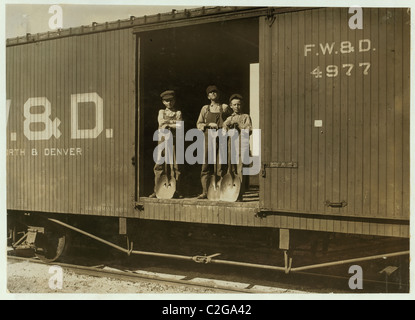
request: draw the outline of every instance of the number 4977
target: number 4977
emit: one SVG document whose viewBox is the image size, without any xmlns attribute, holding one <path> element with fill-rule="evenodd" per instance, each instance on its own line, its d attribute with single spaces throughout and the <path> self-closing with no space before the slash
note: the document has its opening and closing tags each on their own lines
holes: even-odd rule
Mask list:
<svg viewBox="0 0 415 320">
<path fill-rule="evenodd" d="M 336 77 L 338 76 L 340 72 L 339 70 L 339 66 L 335 65 L 327 65 L 325 71 L 325 76 L 328 77 Z M 341 68 L 346 76 L 351 76 L 355 68 L 355 64 L 342 64 Z M 362 69 L 363 75 L 368 75 L 371 64 L 368 62 L 363 62 L 358 64 L 358 67 Z M 320 67 L 321 66 L 317 66 L 310 74 L 312 75 L 316 78 L 322 78 L 324 74 Z"/>
</svg>

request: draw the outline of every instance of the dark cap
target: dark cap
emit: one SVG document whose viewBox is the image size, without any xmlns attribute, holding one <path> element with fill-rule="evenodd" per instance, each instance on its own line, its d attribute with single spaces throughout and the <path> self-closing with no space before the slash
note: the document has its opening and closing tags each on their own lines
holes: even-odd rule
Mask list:
<svg viewBox="0 0 415 320">
<path fill-rule="evenodd" d="M 243 97 L 239 94 L 234 94 L 230 96 L 229 102 L 230 102 L 234 99 L 244 100 L 243 99 Z"/>
<path fill-rule="evenodd" d="M 171 90 L 167 90 L 160 94 L 160 97 L 164 100 L 172 99 L 175 98 L 175 91 Z"/>
<path fill-rule="evenodd" d="M 214 85 L 209 85 L 211 86 L 208 86 L 206 90 L 206 94 L 208 94 L 214 91 L 219 92 L 218 88 Z"/>
</svg>

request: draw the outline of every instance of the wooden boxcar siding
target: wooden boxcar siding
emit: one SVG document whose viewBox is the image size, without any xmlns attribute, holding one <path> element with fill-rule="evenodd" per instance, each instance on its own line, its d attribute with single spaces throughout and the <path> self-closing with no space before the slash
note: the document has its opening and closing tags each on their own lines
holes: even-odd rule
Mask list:
<svg viewBox="0 0 415 320">
<path fill-rule="evenodd" d="M 258 214 L 258 208 L 256 203 L 238 203 L 216 202 L 204 200 L 200 201 L 190 200 L 162 200 L 146 198 L 143 201 L 144 210 L 139 211 L 139 218 L 143 219 L 160 220 L 208 224 L 221 224 L 237 226 L 279 228 L 352 234 L 394 237 L 409 237 L 409 225 L 389 220 L 387 221 L 382 220 L 375 222 L 371 219 L 361 219 L 329 216 L 317 217 L 308 215 L 294 214 L 278 214 L 266 215 Z"/>
<path fill-rule="evenodd" d="M 7 63 L 7 97 L 10 108 L 8 119 L 7 142 L 7 209 L 33 211 L 122 216 L 133 215 L 134 177 L 134 169 L 130 161 L 134 154 L 135 124 L 135 65 L 136 41 L 130 29 L 63 38 L 8 47 L 6 55 Z M 96 92 L 103 100 L 103 129 L 97 138 L 80 139 L 71 137 L 71 95 L 86 94 L 87 100 L 94 98 Z M 24 133 L 24 124 L 28 115 L 24 113 L 24 106 L 28 98 L 44 97 L 50 102 L 51 108 L 50 120 L 55 122 L 62 135 L 45 140 L 29 140 Z M 93 103 L 82 104 L 78 106 L 79 118 L 79 129 L 90 129 L 94 128 L 98 118 L 93 108 Z M 29 130 L 42 131 L 46 126 L 35 116 L 30 116 Z M 28 111 L 33 114 L 45 112 L 45 108 L 34 106 Z M 75 148 L 71 156 L 69 148 Z"/>
<path fill-rule="evenodd" d="M 409 220 L 409 169 L 410 15 L 407 9 L 363 9 L 363 29 L 350 30 L 348 23 L 351 16 L 346 8 L 328 8 L 277 15 L 271 27 L 268 18 L 261 18 L 260 35 L 260 56 L 262 101 L 261 117 L 263 161 L 298 162 L 298 168 L 276 168 L 266 169 L 266 177 L 261 180 L 260 204 L 262 208 L 268 210 Z M 326 206 L 326 202 L 348 202 L 344 208 L 333 208 Z M 322 120 L 323 127 L 314 127 L 314 120 Z M 358 64 L 370 62 L 370 68 L 364 76 L 365 65 Z M 337 66 L 338 74 L 330 67 L 328 75 L 326 66 Z M 350 52 L 345 41 L 349 41 L 355 50 Z M 322 74 L 311 74 L 319 66 Z M 331 55 L 327 49 L 335 42 Z M 354 64 L 348 76 L 349 68 L 346 64 Z M 326 54 L 322 52 L 321 46 L 326 49 Z M 342 54 L 340 43 L 344 45 Z"/>
</svg>

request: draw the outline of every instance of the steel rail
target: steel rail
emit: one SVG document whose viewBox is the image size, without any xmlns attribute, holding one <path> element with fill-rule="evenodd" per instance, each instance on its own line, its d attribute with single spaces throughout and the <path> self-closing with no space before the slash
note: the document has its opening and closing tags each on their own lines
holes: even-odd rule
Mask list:
<svg viewBox="0 0 415 320">
<path fill-rule="evenodd" d="M 244 288 L 233 288 L 218 284 L 210 285 L 202 283 L 193 282 L 189 282 L 189 280 L 173 279 L 161 278 L 154 275 L 146 275 L 135 273 L 132 271 L 105 270 L 98 267 L 91 267 L 79 265 L 63 263 L 58 263 L 54 262 L 53 265 L 59 266 L 66 269 L 86 275 L 99 277 L 103 277 L 103 276 L 120 280 L 135 282 L 142 280 L 153 282 L 180 285 L 190 287 L 212 289 L 226 293 L 247 293 L 256 294 L 254 293 L 262 294 L 267 292 Z M 7 256 L 8 260 L 29 261 L 27 262 L 49 265 L 48 263 L 36 259 L 23 257 Z M 277 290 L 283 290 L 290 291 L 290 289 L 282 288 L 274 288 Z M 248 284 L 247 287 L 252 286 Z"/>
</svg>

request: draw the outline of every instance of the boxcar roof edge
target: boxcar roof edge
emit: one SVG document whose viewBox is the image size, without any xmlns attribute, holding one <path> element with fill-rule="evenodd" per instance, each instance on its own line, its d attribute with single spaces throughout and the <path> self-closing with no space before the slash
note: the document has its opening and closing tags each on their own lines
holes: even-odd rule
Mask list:
<svg viewBox="0 0 415 320">
<path fill-rule="evenodd" d="M 190 25 L 197 21 L 200 23 L 207 23 L 220 18 L 225 20 L 233 18 L 233 19 L 275 14 L 316 8 L 304 7 L 241 7 L 217 6 L 215 7 L 204 7 L 192 9 L 176 10 L 169 12 L 146 16 L 136 17 L 132 16 L 128 19 L 114 21 L 101 23 L 93 22 L 89 25 L 85 25 L 40 33 L 32 34 L 29 33 L 25 35 L 6 39 L 6 45 L 7 47 L 61 38 L 122 29 L 134 28 L 134 32 L 146 31 L 168 27 L 175 27 L 179 26 L 180 22 L 185 22 L 186 25 Z"/>
</svg>

